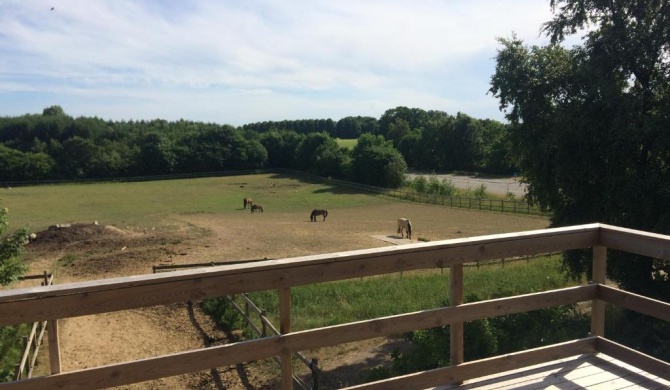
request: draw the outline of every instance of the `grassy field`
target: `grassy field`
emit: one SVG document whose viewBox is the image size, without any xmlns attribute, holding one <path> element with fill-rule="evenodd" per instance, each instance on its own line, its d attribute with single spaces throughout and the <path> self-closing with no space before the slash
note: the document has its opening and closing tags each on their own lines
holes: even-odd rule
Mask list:
<svg viewBox="0 0 670 390">
<path fill-rule="evenodd" d="M 352 149 L 356 146 L 358 140 L 356 139 L 343 139 L 337 138 L 336 141 L 339 146 L 344 147 L 351 150 Z"/>
<path fill-rule="evenodd" d="M 449 270 L 442 271 L 424 271 L 401 274 L 393 274 L 359 280 L 344 281 L 297 287 L 292 290 L 292 309 L 293 327 L 296 331 L 434 308 L 444 306 L 449 299 Z M 532 261 L 519 261 L 505 264 L 497 263 L 480 267 L 466 267 L 464 274 L 464 288 L 468 296 L 481 300 L 554 289 L 574 284 L 564 278 L 560 270 L 560 256 L 534 258 Z M 258 306 L 267 310 L 274 322 L 278 322 L 278 297 L 276 291 L 266 291 L 249 294 L 251 298 Z"/>
<path fill-rule="evenodd" d="M 205 213 L 212 214 L 223 214 L 238 213 L 243 207 L 242 199 L 250 197 L 265 207 L 270 205 L 273 212 L 296 212 L 326 204 L 330 209 L 367 207 L 371 205 L 384 203 L 381 199 L 353 190 L 277 174 L 263 174 L 232 177 L 221 177 L 122 183 L 70 184 L 4 188 L 0 189 L 0 205 L 9 208 L 11 228 L 28 227 L 36 231 L 58 223 L 98 222 L 117 226 L 148 227 L 155 226 L 166 217 L 173 215 Z"/>
</svg>

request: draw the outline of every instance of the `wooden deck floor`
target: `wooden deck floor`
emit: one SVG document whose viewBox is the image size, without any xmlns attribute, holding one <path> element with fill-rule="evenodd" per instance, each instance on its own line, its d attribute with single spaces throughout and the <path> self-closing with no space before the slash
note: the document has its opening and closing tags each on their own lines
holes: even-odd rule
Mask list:
<svg viewBox="0 0 670 390">
<path fill-rule="evenodd" d="M 529 367 L 523 369 L 501 373 L 468 381 L 460 386 L 447 386 L 434 388 L 434 390 L 463 389 L 489 390 L 520 389 L 526 390 L 541 389 L 556 389 L 561 390 L 584 389 L 594 389 L 613 390 L 624 389 L 628 390 L 639 389 L 670 389 L 670 382 L 630 365 L 603 354 L 588 354 Z"/>
</svg>

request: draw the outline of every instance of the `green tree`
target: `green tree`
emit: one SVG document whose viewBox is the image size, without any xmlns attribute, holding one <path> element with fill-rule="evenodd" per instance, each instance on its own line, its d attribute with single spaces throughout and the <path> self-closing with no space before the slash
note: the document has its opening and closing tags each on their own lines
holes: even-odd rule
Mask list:
<svg viewBox="0 0 670 390">
<path fill-rule="evenodd" d="M 338 138 L 347 139 L 356 139 L 361 133 L 361 123 L 357 118 L 349 116 L 341 119 L 336 123 L 335 130 L 335 134 Z"/>
<path fill-rule="evenodd" d="M 159 133 L 149 133 L 144 138 L 141 143 L 139 156 L 138 156 L 141 173 L 149 175 L 156 174 L 169 174 L 174 172 L 177 163 L 177 159 L 171 142 L 166 135 Z"/>
<path fill-rule="evenodd" d="M 28 241 L 30 231 L 26 228 L 20 229 L 12 234 L 7 235 L 5 234 L 9 226 L 8 215 L 8 208 L 0 208 L 0 285 L 8 285 L 15 281 L 27 271 L 27 266 L 19 257 Z"/>
<path fill-rule="evenodd" d="M 44 153 L 24 153 L 4 146 L 0 143 L 0 180 L 7 181 L 37 180 L 46 178 L 48 174 L 51 170 L 54 164 L 53 160 L 49 156 Z"/>
<path fill-rule="evenodd" d="M 9 225 L 7 208 L 0 208 L 0 286 L 5 286 L 14 282 L 27 271 L 27 265 L 20 259 L 20 255 L 25 245 L 28 241 L 29 235 L 29 229 L 21 229 L 10 235 L 5 235 Z M 25 326 L 8 326 L 0 327 L 0 382 L 8 381 L 12 379 L 13 369 L 15 365 L 20 357 L 20 351 L 22 344 L 21 337 L 25 332 Z"/>
<path fill-rule="evenodd" d="M 426 112 L 425 110 L 418 108 L 411 108 L 400 106 L 395 108 L 387 110 L 380 118 L 378 122 L 377 134 L 381 135 L 388 139 L 393 139 L 388 135 L 391 130 L 391 125 L 399 120 L 403 121 L 408 125 L 408 130 L 412 130 L 420 128 L 431 118 L 432 112 Z M 399 141 L 399 138 L 395 141 Z"/>
<path fill-rule="evenodd" d="M 364 134 L 360 136 L 357 143 L 352 152 L 351 173 L 350 174 L 353 180 L 364 184 L 393 188 L 400 186 L 403 182 L 407 169 L 407 165 L 401 153 L 394 148 L 391 141 L 387 141 L 380 135 Z"/>
<path fill-rule="evenodd" d="M 666 0 L 630 0 L 611 2 L 592 0 L 551 0 L 554 18 L 544 25 L 544 30 L 552 39 L 553 44 L 543 47 L 528 47 L 515 37 L 500 40 L 502 47 L 498 52 L 496 70 L 491 80 L 491 91 L 498 99 L 512 125 L 511 136 L 523 175 L 529 186 L 528 200 L 553 211 L 552 224 L 558 226 L 597 221 L 665 234 L 670 234 L 670 137 L 670 44 L 670 3 Z M 658 260 L 611 251 L 607 275 L 623 288 L 662 299 L 670 296 L 669 265 Z M 572 252 L 565 256 L 565 265 L 575 276 L 588 269 L 588 256 Z M 589 28 L 582 45 L 567 49 L 558 46 L 565 37 L 587 27 Z"/>
<path fill-rule="evenodd" d="M 304 137 L 294 131 L 285 131 L 271 130 L 260 134 L 260 142 L 265 148 L 268 154 L 268 167 L 282 167 L 287 168 L 295 166 L 295 154 L 298 146 Z"/>
<path fill-rule="evenodd" d="M 343 165 L 346 161 L 345 154 L 345 150 L 339 147 L 336 141 L 323 131 L 322 133 L 309 133 L 301 141 L 296 150 L 296 164 L 297 168 L 315 174 L 323 176 L 343 177 Z"/>
<path fill-rule="evenodd" d="M 43 116 L 61 116 L 65 115 L 65 113 L 61 106 L 57 105 L 56 105 L 45 108 L 43 111 Z"/>
</svg>

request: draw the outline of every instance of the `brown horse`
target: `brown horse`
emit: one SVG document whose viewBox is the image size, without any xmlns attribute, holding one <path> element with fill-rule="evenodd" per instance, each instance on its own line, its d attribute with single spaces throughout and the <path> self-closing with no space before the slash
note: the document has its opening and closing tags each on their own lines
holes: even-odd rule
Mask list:
<svg viewBox="0 0 670 390">
<path fill-rule="evenodd" d="M 247 209 L 247 206 L 251 207 L 253 204 L 252 198 L 244 198 L 243 202 L 244 208 L 245 209 Z"/>
<path fill-rule="evenodd" d="M 400 234 L 401 238 L 403 238 L 403 229 L 406 233 L 408 239 L 411 239 L 412 231 L 412 227 L 411 223 L 409 219 L 403 218 L 399 218 L 398 221 L 397 230 L 397 234 Z"/>
<path fill-rule="evenodd" d="M 258 212 L 263 213 L 263 208 L 261 205 L 257 204 L 252 204 L 250 207 L 251 213 L 253 213 Z"/>
<path fill-rule="evenodd" d="M 323 216 L 323 221 L 325 221 L 325 220 L 328 215 L 328 211 L 323 209 L 315 209 L 311 212 L 310 219 L 312 221 L 316 221 L 316 217 L 320 215 Z"/>
</svg>

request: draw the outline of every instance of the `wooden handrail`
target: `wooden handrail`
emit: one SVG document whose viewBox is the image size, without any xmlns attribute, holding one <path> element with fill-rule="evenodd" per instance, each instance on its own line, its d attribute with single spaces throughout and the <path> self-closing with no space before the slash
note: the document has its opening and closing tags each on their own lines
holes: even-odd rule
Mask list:
<svg viewBox="0 0 670 390">
<path fill-rule="evenodd" d="M 406 245 L 265 261 L 252 264 L 245 264 L 115 278 L 42 287 L 0 291 L 0 326 L 7 325 L 109 312 L 241 293 L 273 289 L 422 269 L 435 269 L 468 262 L 592 247 L 598 243 L 599 223 L 572 227 L 540 230 Z"/>
</svg>

